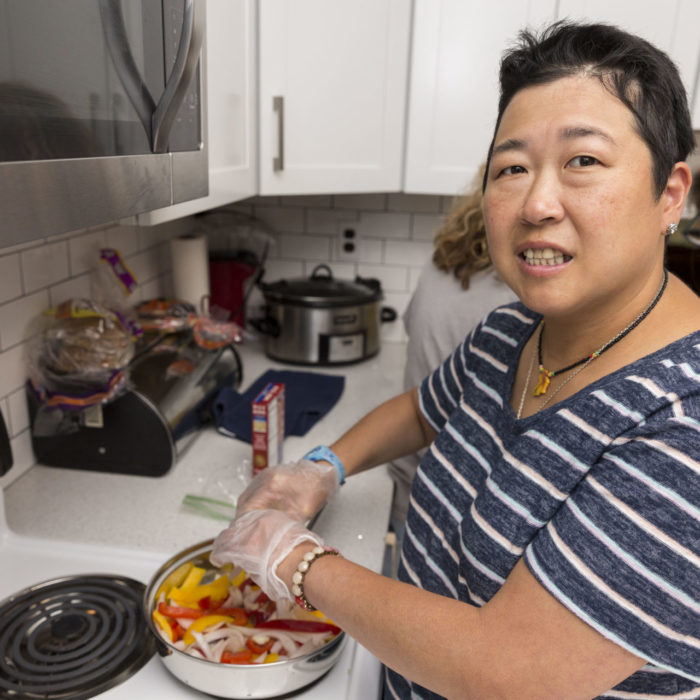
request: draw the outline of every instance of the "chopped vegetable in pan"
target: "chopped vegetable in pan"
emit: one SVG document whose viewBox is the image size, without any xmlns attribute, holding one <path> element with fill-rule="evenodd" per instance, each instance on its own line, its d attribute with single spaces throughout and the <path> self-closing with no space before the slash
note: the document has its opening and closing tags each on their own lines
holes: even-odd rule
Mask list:
<svg viewBox="0 0 700 700">
<path fill-rule="evenodd" d="M 179 567 L 166 578 L 158 590 L 152 615 L 156 627 L 164 640 L 181 651 L 197 657 L 220 663 L 241 664 L 269 663 L 303 655 L 322 646 L 340 633 L 340 629 L 320 613 L 308 613 L 286 601 L 272 602 L 243 571 L 232 572 L 230 576 L 222 571 L 211 581 L 206 569 L 188 563 Z"/>
</svg>

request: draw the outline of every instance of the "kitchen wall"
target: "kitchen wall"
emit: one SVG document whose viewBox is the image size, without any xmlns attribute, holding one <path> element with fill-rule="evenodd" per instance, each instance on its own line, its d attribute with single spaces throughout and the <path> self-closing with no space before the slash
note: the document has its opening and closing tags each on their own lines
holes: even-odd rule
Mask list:
<svg viewBox="0 0 700 700">
<path fill-rule="evenodd" d="M 336 278 L 351 279 L 357 274 L 380 279 L 385 293 L 384 303 L 401 313 L 405 308 L 421 267 L 430 257 L 432 236 L 452 202 L 449 197 L 390 194 L 287 197 L 255 197 L 228 207 L 260 219 L 270 230 L 274 241 L 266 267 L 266 279 L 307 276 L 319 262 L 329 263 Z M 139 282 L 134 301 L 171 294 L 170 258 L 168 242 L 171 237 L 199 230 L 202 223 L 196 218 L 188 218 L 154 227 L 114 225 L 74 232 L 26 245 L 0 249 L 0 407 L 10 432 L 15 465 L 7 475 L 0 478 L 0 486 L 14 480 L 34 463 L 30 440 L 29 424 L 24 391 L 25 367 L 32 334 L 32 321 L 45 309 L 71 297 L 91 296 L 91 271 L 96 263 L 96 251 L 103 246 L 115 247 L 120 251 Z M 358 235 L 358 259 L 349 261 L 338 250 L 340 231 L 350 225 Z M 405 339 L 401 320 L 382 326 L 383 342 L 400 342 Z"/>
</svg>

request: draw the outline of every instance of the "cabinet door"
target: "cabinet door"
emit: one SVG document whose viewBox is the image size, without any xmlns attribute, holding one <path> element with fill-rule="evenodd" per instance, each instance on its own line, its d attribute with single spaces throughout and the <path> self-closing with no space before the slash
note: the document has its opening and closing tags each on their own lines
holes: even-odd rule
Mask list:
<svg viewBox="0 0 700 700">
<path fill-rule="evenodd" d="M 700 107 L 697 103 L 698 99 L 696 82 L 700 65 L 700 39 L 698 35 L 700 24 L 700 2 L 696 0 L 666 0 L 662 2 L 654 0 L 571 0 L 559 0 L 559 18 L 608 22 L 642 36 L 667 53 L 677 65 L 687 91 L 691 109 L 694 114 L 694 128 L 700 128 Z"/>
<path fill-rule="evenodd" d="M 403 146 L 405 103 L 410 27 L 410 0 L 260 0 L 260 77 L 259 90 L 260 138 L 260 194 L 286 194 L 395 191 L 400 189 Z"/>
<path fill-rule="evenodd" d="M 205 137 L 208 143 L 209 196 L 139 215 L 136 220 L 142 225 L 152 225 L 218 207 L 256 194 L 257 183 L 256 62 L 256 23 L 255 0 L 206 0 L 207 31 L 203 72 L 204 76 L 207 122 Z"/>
<path fill-rule="evenodd" d="M 495 3 L 484 3 L 479 0 L 415 0 L 408 114 L 406 167 L 404 188 L 407 192 L 454 195 L 468 187 L 486 156 L 497 114 L 499 61 L 503 51 L 521 28 L 530 25 L 535 27 L 553 20 L 555 16 L 555 0 L 501 0 Z"/>
</svg>

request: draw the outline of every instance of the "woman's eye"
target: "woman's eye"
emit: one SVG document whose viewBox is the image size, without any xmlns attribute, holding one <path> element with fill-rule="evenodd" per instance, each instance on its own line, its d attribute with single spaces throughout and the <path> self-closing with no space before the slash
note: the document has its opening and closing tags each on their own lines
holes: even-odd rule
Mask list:
<svg viewBox="0 0 700 700">
<path fill-rule="evenodd" d="M 587 167 L 592 165 L 599 164 L 599 161 L 595 157 L 584 155 L 573 157 L 569 162 L 569 164 L 575 167 Z"/>
<path fill-rule="evenodd" d="M 517 165 L 509 166 L 502 169 L 499 173 L 499 175 L 508 175 L 521 174 L 526 172 L 524 167 Z"/>
</svg>

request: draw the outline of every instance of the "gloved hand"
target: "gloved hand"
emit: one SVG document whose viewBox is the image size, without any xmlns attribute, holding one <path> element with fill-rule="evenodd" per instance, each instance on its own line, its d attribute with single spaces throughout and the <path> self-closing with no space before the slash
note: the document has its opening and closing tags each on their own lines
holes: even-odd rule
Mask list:
<svg viewBox="0 0 700 700">
<path fill-rule="evenodd" d="M 331 465 L 304 460 L 293 463 L 288 463 L 264 469 L 256 475 L 237 501 L 237 513 L 260 509 L 276 509 L 284 512 L 297 522 L 306 523 L 336 494 L 339 488 L 338 474 L 336 468 Z"/>
<path fill-rule="evenodd" d="M 239 514 L 228 527 L 217 536 L 209 560 L 217 567 L 230 563 L 242 567 L 247 573 L 272 600 L 288 599 L 293 601 L 294 597 L 285 584 L 276 574 L 277 567 L 290 553 L 295 547 L 305 541 L 323 545 L 323 539 L 308 530 L 300 523 L 279 510 L 253 510 Z"/>
</svg>

